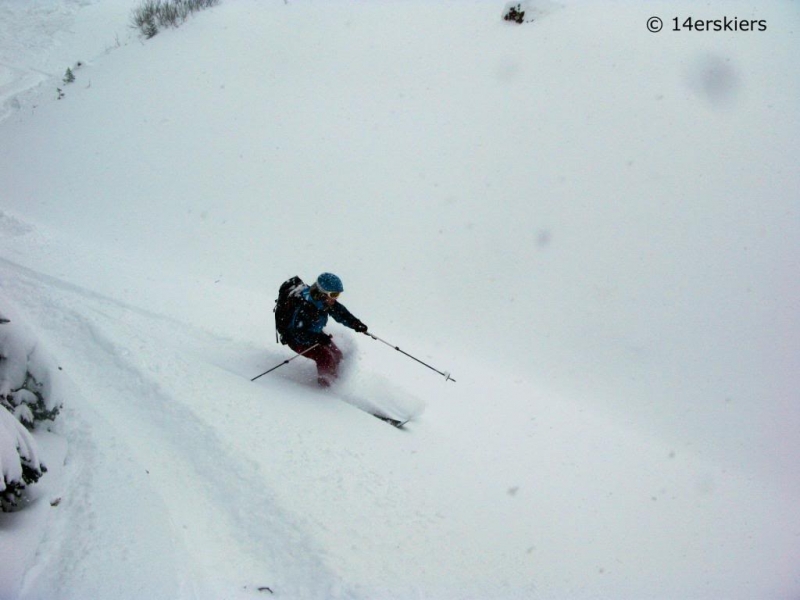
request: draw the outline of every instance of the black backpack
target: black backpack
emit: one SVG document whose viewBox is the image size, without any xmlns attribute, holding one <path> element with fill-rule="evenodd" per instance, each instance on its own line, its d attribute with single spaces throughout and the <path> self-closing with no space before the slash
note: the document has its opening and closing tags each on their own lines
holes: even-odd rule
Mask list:
<svg viewBox="0 0 800 600">
<path fill-rule="evenodd" d="M 274 308 L 276 331 L 276 340 L 283 344 L 287 343 L 285 337 L 294 314 L 301 301 L 300 293 L 307 286 L 297 275 L 290 278 L 281 284 Z"/>
</svg>

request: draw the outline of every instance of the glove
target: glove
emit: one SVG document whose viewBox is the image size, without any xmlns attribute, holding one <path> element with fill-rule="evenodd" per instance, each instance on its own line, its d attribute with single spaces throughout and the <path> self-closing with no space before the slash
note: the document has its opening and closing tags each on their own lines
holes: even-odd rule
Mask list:
<svg viewBox="0 0 800 600">
<path fill-rule="evenodd" d="M 353 328 L 356 332 L 361 333 L 366 333 L 368 329 L 368 328 L 364 323 L 360 321 L 356 321 L 353 326 Z"/>
<path fill-rule="evenodd" d="M 332 335 L 321 333 L 317 341 L 318 344 L 322 346 L 326 346 L 332 343 Z"/>
</svg>

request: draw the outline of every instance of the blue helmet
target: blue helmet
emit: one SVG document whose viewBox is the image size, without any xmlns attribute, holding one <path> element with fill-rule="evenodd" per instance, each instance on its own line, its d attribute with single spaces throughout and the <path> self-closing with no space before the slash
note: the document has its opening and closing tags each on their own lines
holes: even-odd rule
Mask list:
<svg viewBox="0 0 800 600">
<path fill-rule="evenodd" d="M 341 279 L 334 274 L 325 272 L 319 275 L 316 281 L 317 287 L 324 292 L 329 293 L 339 293 L 343 292 L 343 285 Z"/>
</svg>

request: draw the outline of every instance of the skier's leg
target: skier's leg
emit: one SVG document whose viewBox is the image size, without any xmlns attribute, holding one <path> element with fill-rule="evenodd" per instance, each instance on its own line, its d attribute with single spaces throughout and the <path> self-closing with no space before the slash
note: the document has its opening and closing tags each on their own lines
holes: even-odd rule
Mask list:
<svg viewBox="0 0 800 600">
<path fill-rule="evenodd" d="M 289 346 L 296 352 L 316 362 L 318 374 L 318 383 L 324 387 L 328 387 L 336 380 L 338 373 L 338 367 L 343 357 L 341 350 L 332 342 L 326 345 L 319 345 L 310 349 L 310 351 L 308 346 L 302 346 L 290 343 Z"/>
<path fill-rule="evenodd" d="M 318 373 L 318 383 L 324 387 L 329 387 L 336 379 L 338 375 L 338 368 L 343 356 L 341 351 L 332 341 L 328 345 L 319 347 L 318 359 L 316 358 Z"/>
</svg>

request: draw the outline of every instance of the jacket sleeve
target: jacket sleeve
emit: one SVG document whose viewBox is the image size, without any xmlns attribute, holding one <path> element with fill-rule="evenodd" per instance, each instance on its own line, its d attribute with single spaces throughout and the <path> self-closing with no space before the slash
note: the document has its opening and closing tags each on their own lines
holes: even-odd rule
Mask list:
<svg viewBox="0 0 800 600">
<path fill-rule="evenodd" d="M 339 323 L 351 329 L 361 321 L 355 317 L 345 306 L 337 302 L 331 309 L 329 314 Z"/>
</svg>

